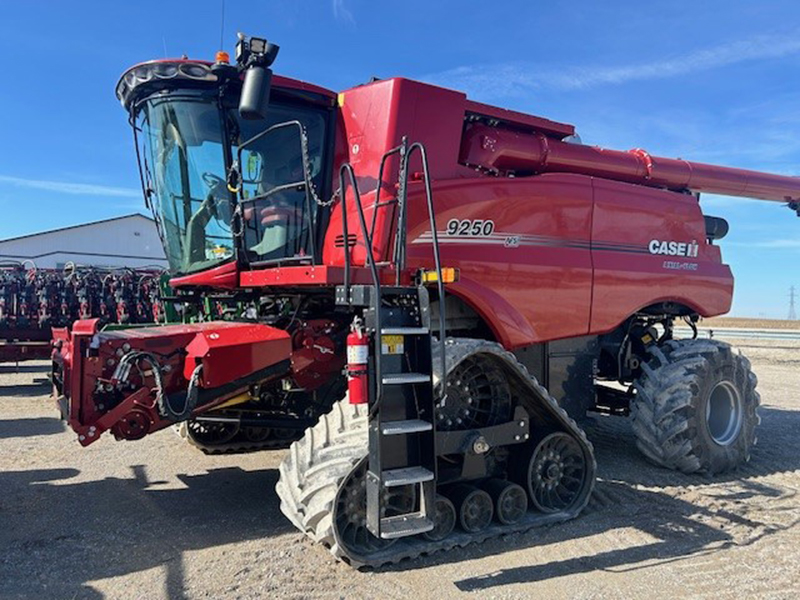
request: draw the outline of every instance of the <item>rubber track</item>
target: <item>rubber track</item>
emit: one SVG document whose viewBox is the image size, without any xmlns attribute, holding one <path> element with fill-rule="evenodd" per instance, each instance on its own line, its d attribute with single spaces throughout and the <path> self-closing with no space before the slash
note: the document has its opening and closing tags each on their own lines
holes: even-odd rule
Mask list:
<svg viewBox="0 0 800 600">
<path fill-rule="evenodd" d="M 346 398 L 335 405 L 330 413 L 323 416 L 315 427 L 307 429 L 303 438 L 291 445 L 289 453 L 280 466 L 280 477 L 275 489 L 281 500 L 281 510 L 290 521 L 313 540 L 326 546 L 335 557 L 355 567 L 377 567 L 476 543 L 508 534 L 524 532 L 536 527 L 562 522 L 576 517 L 588 503 L 595 483 L 596 463 L 592 447 L 585 434 L 549 394 L 516 358 L 497 344 L 481 340 L 453 339 L 446 343 L 448 375 L 462 361 L 473 355 L 491 355 L 499 359 L 516 377 L 517 383 L 524 384 L 530 394 L 565 431 L 572 433 L 587 455 L 587 483 L 581 501 L 569 511 L 547 514 L 529 511 L 522 521 L 513 525 L 494 524 L 475 535 L 456 530 L 443 541 L 432 542 L 416 536 L 399 540 L 387 548 L 367 556 L 352 556 L 337 541 L 333 518 L 333 511 L 341 484 L 353 469 L 367 458 L 367 427 L 366 408 L 362 405 L 350 405 Z M 433 365 L 440 365 L 434 349 Z M 438 385 L 441 378 L 437 372 L 433 381 Z"/>
<path fill-rule="evenodd" d="M 188 427 L 186 422 L 182 422 L 174 427 L 175 432 L 190 445 L 200 450 L 207 455 L 217 455 L 242 453 L 263 450 L 287 449 L 297 438 L 272 438 L 259 442 L 249 442 L 245 440 L 237 441 L 235 440 L 226 444 L 210 445 L 206 445 L 199 442 L 188 434 Z"/>
</svg>

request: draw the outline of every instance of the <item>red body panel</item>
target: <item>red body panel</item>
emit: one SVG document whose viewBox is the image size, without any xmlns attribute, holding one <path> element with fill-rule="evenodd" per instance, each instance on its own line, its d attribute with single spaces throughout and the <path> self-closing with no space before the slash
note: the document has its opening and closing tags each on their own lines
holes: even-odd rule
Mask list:
<svg viewBox="0 0 800 600">
<path fill-rule="evenodd" d="M 509 348 L 566 337 L 604 333 L 617 327 L 630 315 L 650 305 L 667 301 L 680 303 L 707 317 L 728 311 L 732 294 L 732 277 L 728 266 L 721 264 L 718 248 L 705 243 L 703 218 L 695 197 L 577 175 L 550 174 L 528 179 L 485 179 L 444 182 L 434 187 L 439 219 L 439 240 L 444 265 L 460 268 L 460 281 L 447 288 L 465 300 L 486 320 L 500 342 Z M 432 267 L 431 239 L 424 212 L 415 211 L 411 217 L 409 258 L 415 264 Z M 698 241 L 699 255 L 690 259 L 651 254 L 648 247 L 654 239 Z M 492 219 L 495 226 L 492 236 L 449 235 L 445 225 L 452 217 L 461 220 Z"/>
<path fill-rule="evenodd" d="M 169 283 L 171 287 L 176 288 L 190 286 L 207 287 L 230 290 L 239 287 L 239 274 L 237 266 L 234 262 L 229 262 L 208 270 L 179 277 L 172 278 Z"/>
<path fill-rule="evenodd" d="M 291 351 L 290 337 L 287 332 L 270 327 L 256 324 L 245 325 L 241 324 L 237 327 L 227 327 L 233 323 L 215 322 L 213 327 L 204 326 L 186 346 L 187 355 L 184 365 L 184 376 L 188 381 L 195 367 L 202 364 L 202 386 L 206 388 L 214 388 L 245 377 L 257 371 L 289 358 Z"/>
<path fill-rule="evenodd" d="M 249 288 L 291 286 L 334 286 L 344 283 L 344 268 L 339 266 L 321 266 L 298 266 L 280 267 L 242 272 L 239 279 L 241 287 Z M 369 269 L 356 267 L 351 270 L 350 282 L 354 284 L 369 284 L 373 282 Z M 388 284 L 394 284 L 396 271 L 390 269 L 382 269 L 380 273 L 382 282 Z M 408 273 L 402 273 L 400 282 L 404 285 L 410 284 L 410 278 Z"/>
<path fill-rule="evenodd" d="M 566 175 L 551 175 L 533 179 L 507 179 L 485 178 L 437 183 L 434 188 L 442 262 L 445 266 L 460 268 L 460 282 L 448 286 L 449 291 L 461 296 L 483 316 L 504 346 L 512 348 L 538 341 L 587 334 L 589 327 L 592 285 L 591 238 L 592 212 L 592 188 L 590 178 Z M 419 202 L 411 202 L 409 237 L 411 261 L 432 266 L 431 237 L 426 215 Z M 493 220 L 495 229 L 490 236 L 448 235 L 445 225 L 451 220 Z"/>
<path fill-rule="evenodd" d="M 593 245 L 592 254 L 594 269 L 593 299 L 591 325 L 591 333 L 603 333 L 614 329 L 628 316 L 649 305 L 669 301 L 687 306 L 707 318 L 729 311 L 733 290 L 733 279 L 729 267 L 721 263 L 719 248 L 705 243 L 705 225 L 699 205 L 693 196 L 594 178 L 593 183 L 594 192 Z M 648 249 L 652 240 L 676 240 L 699 243 L 698 256 L 690 258 L 652 254 Z"/>
<path fill-rule="evenodd" d="M 548 119 L 536 116 L 530 115 L 477 102 L 467 100 L 465 107 L 468 113 L 487 116 L 504 122 L 522 125 L 556 137 L 561 138 L 575 134 L 575 129 L 573 125 L 552 121 Z"/>
</svg>

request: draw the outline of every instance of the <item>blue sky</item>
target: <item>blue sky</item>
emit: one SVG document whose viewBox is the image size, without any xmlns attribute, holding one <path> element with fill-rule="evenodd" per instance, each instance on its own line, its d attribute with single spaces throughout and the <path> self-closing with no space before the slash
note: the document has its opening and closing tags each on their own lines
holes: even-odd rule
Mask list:
<svg viewBox="0 0 800 600">
<path fill-rule="evenodd" d="M 791 0 L 774 2 L 716 1 L 611 2 L 575 1 L 449 2 L 341 0 L 226 0 L 224 35 L 225 49 L 232 50 L 236 31 L 265 36 L 282 45 L 275 71 L 338 90 L 378 77 L 402 75 L 464 90 L 475 99 L 575 124 L 585 143 L 621 149 L 643 147 L 652 153 L 800 176 L 800 4 Z M 4 58 L 0 103 L 0 238 L 144 209 L 126 116 L 112 93 L 119 74 L 133 63 L 166 55 L 211 58 L 219 45 L 221 1 L 49 2 L 0 0 L 0 49 Z M 800 220 L 781 205 L 710 196 L 702 201 L 707 213 L 728 218 L 733 232 L 723 242 L 724 257 L 738 277 L 733 314 L 785 318 L 790 285 L 800 285 Z"/>
</svg>

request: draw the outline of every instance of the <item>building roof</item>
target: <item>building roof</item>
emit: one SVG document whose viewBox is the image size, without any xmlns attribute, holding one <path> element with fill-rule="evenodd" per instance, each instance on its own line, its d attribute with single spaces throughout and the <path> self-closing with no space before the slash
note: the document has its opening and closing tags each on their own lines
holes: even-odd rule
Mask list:
<svg viewBox="0 0 800 600">
<path fill-rule="evenodd" d="M 139 217 L 147 220 L 153 222 L 152 218 L 137 212 L 125 215 L 104 219 L 68 226 L 18 236 L 2 239 L 0 239 L 0 243 L 39 236 L 41 235 L 82 228 L 92 226 L 104 223 L 127 219 L 135 217 Z"/>
</svg>

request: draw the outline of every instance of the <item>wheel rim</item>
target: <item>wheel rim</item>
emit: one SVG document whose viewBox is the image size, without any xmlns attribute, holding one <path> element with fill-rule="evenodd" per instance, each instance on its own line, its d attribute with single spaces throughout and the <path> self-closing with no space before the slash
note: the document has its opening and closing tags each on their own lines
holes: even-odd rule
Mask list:
<svg viewBox="0 0 800 600">
<path fill-rule="evenodd" d="M 465 531 L 472 533 L 480 531 L 490 524 L 493 514 L 493 505 L 492 500 L 489 494 L 481 490 L 475 490 L 468 495 L 463 501 L 461 508 L 461 513 L 460 517 L 461 524 Z"/>
<path fill-rule="evenodd" d="M 192 439 L 201 444 L 206 445 L 215 445 L 224 444 L 231 441 L 239 431 L 239 423 L 225 422 L 199 421 L 188 421 L 187 428 L 188 433 Z"/>
<path fill-rule="evenodd" d="M 342 485 L 337 497 L 335 519 L 337 541 L 346 548 L 349 554 L 357 556 L 366 556 L 387 548 L 396 541 L 377 538 L 367 528 L 366 520 L 367 508 L 366 480 L 367 460 L 363 459 L 350 473 Z M 400 487 L 384 488 L 382 499 L 383 508 L 382 517 L 389 517 L 410 512 L 415 506 L 416 497 L 413 486 L 398 486 Z"/>
<path fill-rule="evenodd" d="M 497 516 L 499 521 L 504 524 L 512 524 L 518 522 L 526 513 L 528 504 L 527 495 L 524 489 L 516 484 L 510 483 L 499 496 L 497 500 Z"/>
<path fill-rule="evenodd" d="M 712 391 L 706 404 L 706 424 L 709 435 L 715 443 L 721 446 L 728 446 L 735 442 L 741 430 L 743 421 L 743 409 L 740 394 L 734 385 L 726 380 L 717 384 Z"/>
<path fill-rule="evenodd" d="M 570 436 L 564 433 L 555 433 L 546 437 L 539 443 L 532 456 L 529 468 L 529 494 L 534 505 L 542 512 L 556 512 L 570 508 L 580 496 L 586 476 L 586 467 L 584 455 L 578 443 Z"/>
<path fill-rule="evenodd" d="M 499 366 L 490 360 L 471 357 L 461 362 L 447 377 L 447 403 L 443 406 L 437 406 L 437 429 L 447 431 L 479 428 L 493 425 L 508 420 L 511 414 L 511 397 L 508 382 Z"/>
</svg>

